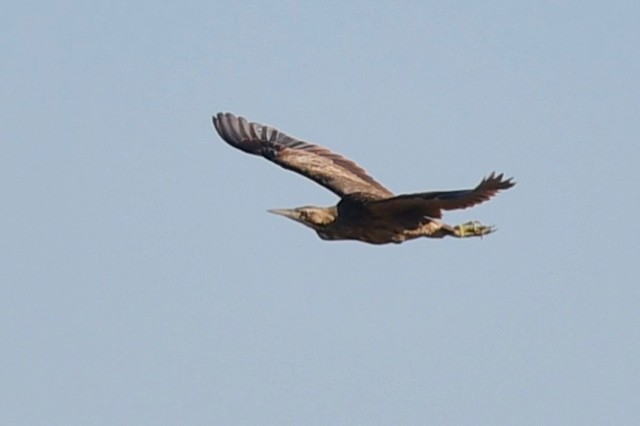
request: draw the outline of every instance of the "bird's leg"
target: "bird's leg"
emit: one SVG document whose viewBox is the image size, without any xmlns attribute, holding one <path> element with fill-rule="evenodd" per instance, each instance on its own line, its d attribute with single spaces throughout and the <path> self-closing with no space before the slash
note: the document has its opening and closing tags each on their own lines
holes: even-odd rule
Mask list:
<svg viewBox="0 0 640 426">
<path fill-rule="evenodd" d="M 405 235 L 411 238 L 415 238 L 417 236 L 424 236 L 430 238 L 442 238 L 447 236 L 451 236 L 457 238 L 480 237 L 493 232 L 497 229 L 492 226 L 487 226 L 475 221 L 468 222 L 454 226 L 441 222 L 438 220 L 433 220 L 414 231 L 405 231 Z"/>
<path fill-rule="evenodd" d="M 446 225 L 452 232 L 450 235 L 460 238 L 483 236 L 491 233 L 496 231 L 496 228 L 494 226 L 490 226 L 484 225 L 477 221 L 471 221 L 452 227 Z"/>
</svg>

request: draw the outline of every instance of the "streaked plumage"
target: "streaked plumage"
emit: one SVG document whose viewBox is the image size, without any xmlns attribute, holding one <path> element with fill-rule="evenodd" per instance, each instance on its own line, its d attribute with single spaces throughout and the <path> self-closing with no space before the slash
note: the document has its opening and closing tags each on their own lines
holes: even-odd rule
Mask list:
<svg viewBox="0 0 640 426">
<path fill-rule="evenodd" d="M 362 168 L 352 161 L 323 147 L 305 142 L 285 134 L 272 127 L 250 122 L 243 118 L 227 113 L 220 113 L 213 117 L 213 124 L 222 139 L 234 147 L 248 153 L 261 156 L 279 165 L 309 178 L 330 190 L 342 199 L 334 207 L 318 207 L 310 206 L 293 209 L 278 209 L 271 212 L 288 217 L 314 229 L 321 238 L 331 240 L 357 240 L 375 244 L 396 243 L 419 237 L 441 238 L 448 235 L 456 237 L 482 236 L 494 231 L 493 227 L 471 222 L 456 226 L 441 223 L 442 211 L 468 208 L 488 200 L 498 192 L 512 187 L 515 183 L 510 179 L 504 179 L 502 174 L 491 173 L 473 189 L 452 191 L 439 191 L 400 195 L 396 196 L 366 173 Z"/>
</svg>

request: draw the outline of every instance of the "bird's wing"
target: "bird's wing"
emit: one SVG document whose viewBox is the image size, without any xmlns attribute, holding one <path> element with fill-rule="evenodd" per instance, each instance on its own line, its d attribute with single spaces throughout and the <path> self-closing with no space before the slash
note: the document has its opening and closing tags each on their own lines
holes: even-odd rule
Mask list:
<svg viewBox="0 0 640 426">
<path fill-rule="evenodd" d="M 473 189 L 452 191 L 441 191 L 401 195 L 383 200 L 376 200 L 369 203 L 370 211 L 376 215 L 402 217 L 409 221 L 421 222 L 425 217 L 434 218 L 441 218 L 443 210 L 465 209 L 481 203 L 488 200 L 501 190 L 505 190 L 515 185 L 511 178 L 505 180 L 501 174 L 492 173 L 482 180 L 478 186 Z"/>
<path fill-rule="evenodd" d="M 391 197 L 392 193 L 366 173 L 362 168 L 350 160 L 323 147 L 305 142 L 285 134 L 272 127 L 249 122 L 244 117 L 237 117 L 229 113 L 220 113 L 213 117 L 213 124 L 222 139 L 234 147 L 251 154 L 260 155 L 284 168 L 291 170 L 311 179 L 342 197 L 349 194 L 358 193 L 366 194 L 374 199 Z"/>
</svg>

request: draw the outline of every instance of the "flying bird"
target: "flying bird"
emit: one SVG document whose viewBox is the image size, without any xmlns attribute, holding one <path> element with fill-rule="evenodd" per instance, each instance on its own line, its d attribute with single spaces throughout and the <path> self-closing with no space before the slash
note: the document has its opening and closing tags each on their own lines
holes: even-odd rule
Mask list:
<svg viewBox="0 0 640 426">
<path fill-rule="evenodd" d="M 326 207 L 306 206 L 290 209 L 274 209 L 269 212 L 289 218 L 315 230 L 322 240 L 355 240 L 375 244 L 399 243 L 420 237 L 439 238 L 449 236 L 458 238 L 481 237 L 495 231 L 495 227 L 472 221 L 454 226 L 441 222 L 443 211 L 469 208 L 488 200 L 500 191 L 513 187 L 515 182 L 493 172 L 486 177 L 473 189 L 446 191 L 437 191 L 396 195 L 375 180 L 354 162 L 321 146 L 309 143 L 288 135 L 270 126 L 254 123 L 228 113 L 220 113 L 213 117 L 213 125 L 222 139 L 230 145 L 247 153 L 261 156 L 282 167 L 302 175 L 325 187 L 340 197 L 340 201 L 334 206 Z"/>
</svg>

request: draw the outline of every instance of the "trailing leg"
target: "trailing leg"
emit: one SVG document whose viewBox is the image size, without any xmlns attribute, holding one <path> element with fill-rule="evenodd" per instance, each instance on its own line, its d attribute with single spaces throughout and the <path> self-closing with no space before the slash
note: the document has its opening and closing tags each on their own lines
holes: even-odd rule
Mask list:
<svg viewBox="0 0 640 426">
<path fill-rule="evenodd" d="M 480 237 L 495 232 L 496 227 L 484 225 L 476 221 L 472 221 L 454 226 L 446 224 L 434 219 L 418 228 L 413 230 L 405 231 L 404 234 L 405 239 L 410 239 L 418 237 L 437 238 L 442 238 L 449 236 L 457 238 Z"/>
<path fill-rule="evenodd" d="M 453 234 L 449 234 L 458 238 L 477 237 L 481 237 L 489 234 L 496 231 L 496 229 L 494 226 L 490 226 L 484 225 L 477 221 L 471 221 L 452 227 Z M 448 224 L 447 227 L 452 228 Z"/>
</svg>

